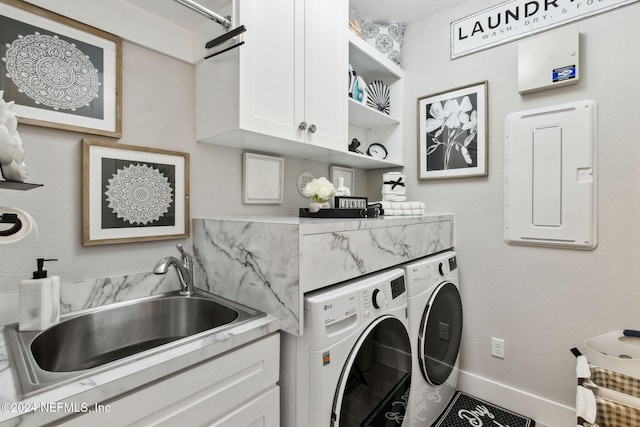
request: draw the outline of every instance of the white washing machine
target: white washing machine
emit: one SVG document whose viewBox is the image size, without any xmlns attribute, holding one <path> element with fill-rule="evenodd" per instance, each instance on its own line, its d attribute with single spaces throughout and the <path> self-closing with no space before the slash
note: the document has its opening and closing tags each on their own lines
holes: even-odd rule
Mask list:
<svg viewBox="0 0 640 427">
<path fill-rule="evenodd" d="M 282 425 L 295 427 L 334 426 L 401 426 L 406 412 L 411 376 L 411 344 L 409 338 L 407 310 L 407 296 L 403 269 L 396 268 L 309 293 L 304 297 L 305 321 L 304 334 L 298 337 L 284 333 L 281 369 L 282 402 L 281 407 Z"/>
<path fill-rule="evenodd" d="M 459 291 L 458 268 L 455 252 L 448 251 L 406 264 L 405 270 L 408 299 L 409 327 L 413 351 L 413 372 L 406 426 L 429 426 L 441 415 L 456 391 L 458 379 L 458 363 L 463 321 L 462 305 Z"/>
</svg>

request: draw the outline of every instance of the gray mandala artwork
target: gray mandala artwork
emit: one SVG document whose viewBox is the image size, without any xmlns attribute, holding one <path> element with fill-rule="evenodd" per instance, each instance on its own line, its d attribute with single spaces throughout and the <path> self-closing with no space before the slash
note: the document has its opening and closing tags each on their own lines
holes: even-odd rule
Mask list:
<svg viewBox="0 0 640 427">
<path fill-rule="evenodd" d="M 93 99 L 97 98 L 100 84 L 98 71 L 87 56 L 73 44 L 60 39 L 56 36 L 43 35 L 37 33 L 25 36 L 20 35 L 18 39 L 6 44 L 7 49 L 6 54 L 2 59 L 6 64 L 7 77 L 11 78 L 17 87 L 37 104 L 42 104 L 55 109 L 75 110 L 80 107 L 87 106 Z"/>
<path fill-rule="evenodd" d="M 120 218 L 132 224 L 146 225 L 158 220 L 167 213 L 173 199 L 171 185 L 166 177 L 158 170 L 146 164 L 138 165 L 133 164 L 118 170 L 109 181 L 105 194 L 109 203 L 108 207 Z"/>
</svg>

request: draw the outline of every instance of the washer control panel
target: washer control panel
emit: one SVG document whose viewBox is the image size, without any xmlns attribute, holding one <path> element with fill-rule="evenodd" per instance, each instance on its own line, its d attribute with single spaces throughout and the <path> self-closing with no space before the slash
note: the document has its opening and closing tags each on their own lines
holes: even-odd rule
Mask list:
<svg viewBox="0 0 640 427">
<path fill-rule="evenodd" d="M 417 261 L 406 264 L 407 293 L 409 298 L 422 294 L 443 281 L 457 280 L 458 272 L 457 258 L 455 252 L 448 251 L 440 254 L 426 257 Z"/>
<path fill-rule="evenodd" d="M 335 337 L 345 334 L 371 319 L 396 308 L 406 306 L 407 300 L 404 271 L 400 269 L 393 269 L 361 278 L 352 280 L 338 285 L 313 292 L 305 295 L 305 334 L 312 336 Z"/>
</svg>

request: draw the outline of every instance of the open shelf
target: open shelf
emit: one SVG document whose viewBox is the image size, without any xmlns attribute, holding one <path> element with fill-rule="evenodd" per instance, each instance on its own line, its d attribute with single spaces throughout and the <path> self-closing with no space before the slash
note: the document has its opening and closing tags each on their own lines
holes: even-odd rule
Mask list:
<svg viewBox="0 0 640 427">
<path fill-rule="evenodd" d="M 371 79 L 384 79 L 389 84 L 404 77 L 404 72 L 401 67 L 391 61 L 364 40 L 351 31 L 347 31 L 349 43 L 349 61 L 359 75 L 364 75 Z"/>
<path fill-rule="evenodd" d="M 0 180 L 0 189 L 9 189 L 14 190 L 25 191 L 29 190 L 43 186 L 43 184 L 33 184 L 27 183 L 15 182 Z"/>
<path fill-rule="evenodd" d="M 359 149 L 366 152 L 367 148 L 372 144 L 381 144 L 387 149 L 388 155 L 386 160 L 388 167 L 404 166 L 404 143 L 402 118 L 404 114 L 404 72 L 401 67 L 397 65 L 360 37 L 351 31 L 347 31 L 349 48 L 349 62 L 358 76 L 362 77 L 367 84 L 376 80 L 382 81 L 390 90 L 390 114 L 386 114 L 353 99 L 349 98 L 348 106 L 349 122 L 349 141 L 356 137 L 361 144 Z"/>
<path fill-rule="evenodd" d="M 387 114 L 381 112 L 351 98 L 349 98 L 349 122 L 353 125 L 363 128 L 368 128 L 401 124 L 399 123 L 401 121 Z"/>
</svg>

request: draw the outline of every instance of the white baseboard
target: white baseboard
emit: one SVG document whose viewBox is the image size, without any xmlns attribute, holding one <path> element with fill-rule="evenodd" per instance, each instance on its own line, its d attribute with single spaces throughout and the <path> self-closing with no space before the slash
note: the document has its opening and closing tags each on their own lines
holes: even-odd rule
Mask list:
<svg viewBox="0 0 640 427">
<path fill-rule="evenodd" d="M 479 376 L 471 373 L 460 370 L 459 374 L 458 389 L 471 395 L 519 413 L 536 421 L 536 427 L 559 427 L 576 426 L 575 408 L 570 407 L 549 400 Z"/>
</svg>

